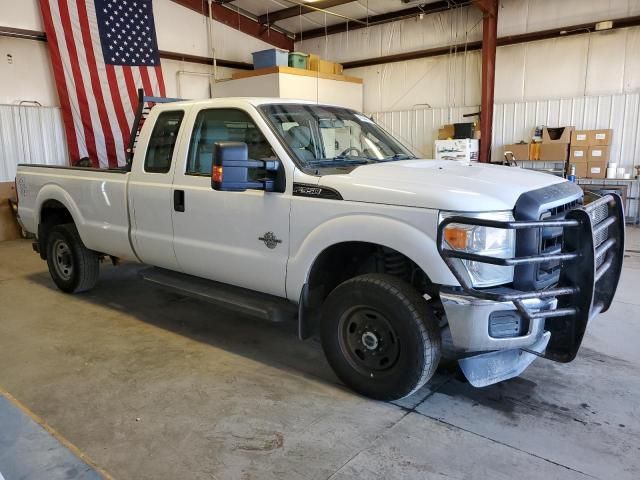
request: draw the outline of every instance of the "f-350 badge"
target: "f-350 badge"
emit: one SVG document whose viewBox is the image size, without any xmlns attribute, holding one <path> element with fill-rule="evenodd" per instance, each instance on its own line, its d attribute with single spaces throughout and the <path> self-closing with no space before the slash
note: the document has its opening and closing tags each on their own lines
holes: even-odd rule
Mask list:
<svg viewBox="0 0 640 480">
<path fill-rule="evenodd" d="M 277 238 L 273 232 L 266 232 L 263 236 L 258 238 L 259 240 L 264 242 L 268 249 L 275 249 L 278 244 L 282 243 L 282 240 Z"/>
</svg>

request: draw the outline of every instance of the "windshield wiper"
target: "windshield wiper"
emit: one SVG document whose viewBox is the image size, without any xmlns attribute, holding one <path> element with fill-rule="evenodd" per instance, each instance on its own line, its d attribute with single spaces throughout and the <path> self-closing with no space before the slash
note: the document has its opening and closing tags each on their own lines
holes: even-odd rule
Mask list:
<svg viewBox="0 0 640 480">
<path fill-rule="evenodd" d="M 334 166 L 357 165 L 362 165 L 368 163 L 368 159 L 351 158 L 339 156 L 331 159 L 322 159 L 314 161 L 307 162 L 309 166 L 315 167 L 318 166 Z"/>
<path fill-rule="evenodd" d="M 411 159 L 415 159 L 416 157 L 412 155 L 401 153 L 397 153 L 395 154 L 390 156 L 384 157 L 385 158 L 380 161 L 406 160 Z"/>
</svg>

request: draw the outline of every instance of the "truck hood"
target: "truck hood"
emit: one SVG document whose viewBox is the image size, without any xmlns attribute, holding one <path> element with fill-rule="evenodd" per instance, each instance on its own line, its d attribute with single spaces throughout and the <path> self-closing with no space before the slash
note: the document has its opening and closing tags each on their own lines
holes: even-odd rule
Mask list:
<svg viewBox="0 0 640 480">
<path fill-rule="evenodd" d="M 318 184 L 336 189 L 345 200 L 364 202 L 447 210 L 470 211 L 508 210 L 513 208 L 520 195 L 526 192 L 565 181 L 564 179 L 552 175 L 519 168 L 494 165 L 443 160 L 444 161 L 419 159 L 389 162 L 359 166 L 347 174 L 323 175 Z"/>
</svg>

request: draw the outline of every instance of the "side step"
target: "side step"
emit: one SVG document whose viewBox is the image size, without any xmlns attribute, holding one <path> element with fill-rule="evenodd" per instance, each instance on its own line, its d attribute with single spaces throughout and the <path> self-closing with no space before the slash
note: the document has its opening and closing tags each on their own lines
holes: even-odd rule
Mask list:
<svg viewBox="0 0 640 480">
<path fill-rule="evenodd" d="M 294 320 L 297 314 L 297 306 L 286 299 L 234 286 L 160 268 L 153 267 L 142 270 L 139 274 L 143 279 L 161 287 L 166 288 L 183 295 L 215 304 L 234 311 L 274 322 Z"/>
</svg>

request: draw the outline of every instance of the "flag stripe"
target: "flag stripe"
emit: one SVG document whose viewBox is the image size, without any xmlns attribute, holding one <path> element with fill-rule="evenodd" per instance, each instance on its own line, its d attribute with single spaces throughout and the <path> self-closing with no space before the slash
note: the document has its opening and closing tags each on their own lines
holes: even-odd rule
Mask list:
<svg viewBox="0 0 640 480">
<path fill-rule="evenodd" d="M 125 83 L 126 88 L 129 96 L 131 108 L 135 113 L 138 102 L 137 86 L 141 83 L 136 84 L 134 77 L 134 72 L 132 67 L 126 66 L 122 66 L 122 71 L 124 75 Z"/>
<path fill-rule="evenodd" d="M 78 53 L 74 41 L 71 20 L 69 14 L 68 4 L 67 0 L 59 0 L 59 13 L 64 31 L 65 40 L 71 63 L 71 68 L 74 80 L 77 87 L 78 102 L 80 114 L 79 120 L 85 136 L 87 155 L 91 159 L 95 167 L 99 166 L 98 162 L 96 142 L 94 130 L 91 119 L 86 92 L 81 72 Z"/>
<path fill-rule="evenodd" d="M 128 120 L 124 101 L 120 93 L 122 91 L 118 81 L 118 76 L 116 72 L 117 70 L 121 70 L 122 67 L 115 67 L 112 65 L 106 65 L 106 69 L 109 86 L 109 88 L 112 94 L 118 122 L 123 140 L 123 145 L 126 152 L 128 145 L 130 134 L 129 122 Z M 126 102 L 126 104 L 129 105 L 127 97 Z"/>
<path fill-rule="evenodd" d="M 108 157 L 106 144 L 105 123 L 103 123 L 100 111 L 104 112 L 103 108 L 99 108 L 93 88 L 93 80 L 92 73 L 96 73 L 94 69 L 86 69 L 80 68 L 80 76 L 86 99 L 86 108 L 88 115 L 85 119 L 85 124 L 87 124 L 94 135 L 95 145 L 95 152 L 89 152 L 89 157 L 98 159 L 98 166 L 103 167 L 108 167 Z M 79 13 L 76 0 L 66 0 L 68 10 L 69 20 L 74 27 L 71 31 L 73 41 L 77 56 L 78 64 L 81 65 L 93 64 L 96 62 L 90 62 L 87 49 L 83 37 L 84 33 L 81 19 Z"/>
<path fill-rule="evenodd" d="M 73 125 L 73 121 L 67 84 L 60 52 L 49 6 L 49 0 L 41 0 L 43 15 L 43 21 L 52 57 L 52 62 L 55 80 L 58 87 L 60 101 L 62 109 L 62 114 L 69 151 L 71 158 L 79 158 L 78 146 L 78 142 Z"/>
<path fill-rule="evenodd" d="M 88 157 L 87 142 L 83 125 L 79 100 L 79 91 L 73 70 L 76 59 L 72 59 L 67 44 L 68 44 L 59 9 L 59 1 L 50 3 L 54 27 L 60 47 L 61 59 L 65 76 L 65 81 L 69 87 L 68 89 L 72 119 L 72 126 L 77 139 L 78 149 L 78 156 L 71 159 L 72 163 L 78 161 L 81 157 Z"/>
<path fill-rule="evenodd" d="M 159 66 L 154 67 L 154 68 L 159 86 L 159 90 L 160 96 L 165 97 L 166 95 L 165 85 L 164 83 L 162 70 L 160 66 Z"/>
<path fill-rule="evenodd" d="M 141 67 L 139 69 L 141 77 L 144 90 L 146 96 L 151 96 L 155 95 L 154 91 L 151 84 L 148 71 L 146 67 Z"/>
<path fill-rule="evenodd" d="M 117 160 L 114 136 L 107 114 L 107 108 L 104 97 L 102 85 L 99 76 L 98 70 L 93 68 L 88 69 L 92 91 L 92 97 L 95 103 L 103 135 L 97 138 L 103 138 L 106 157 L 101 164 L 110 167 L 117 166 Z M 87 64 L 92 65 L 97 65 L 89 23 L 89 19 L 87 11 L 87 7 L 84 0 L 74 0 L 83 41 Z"/>
</svg>

